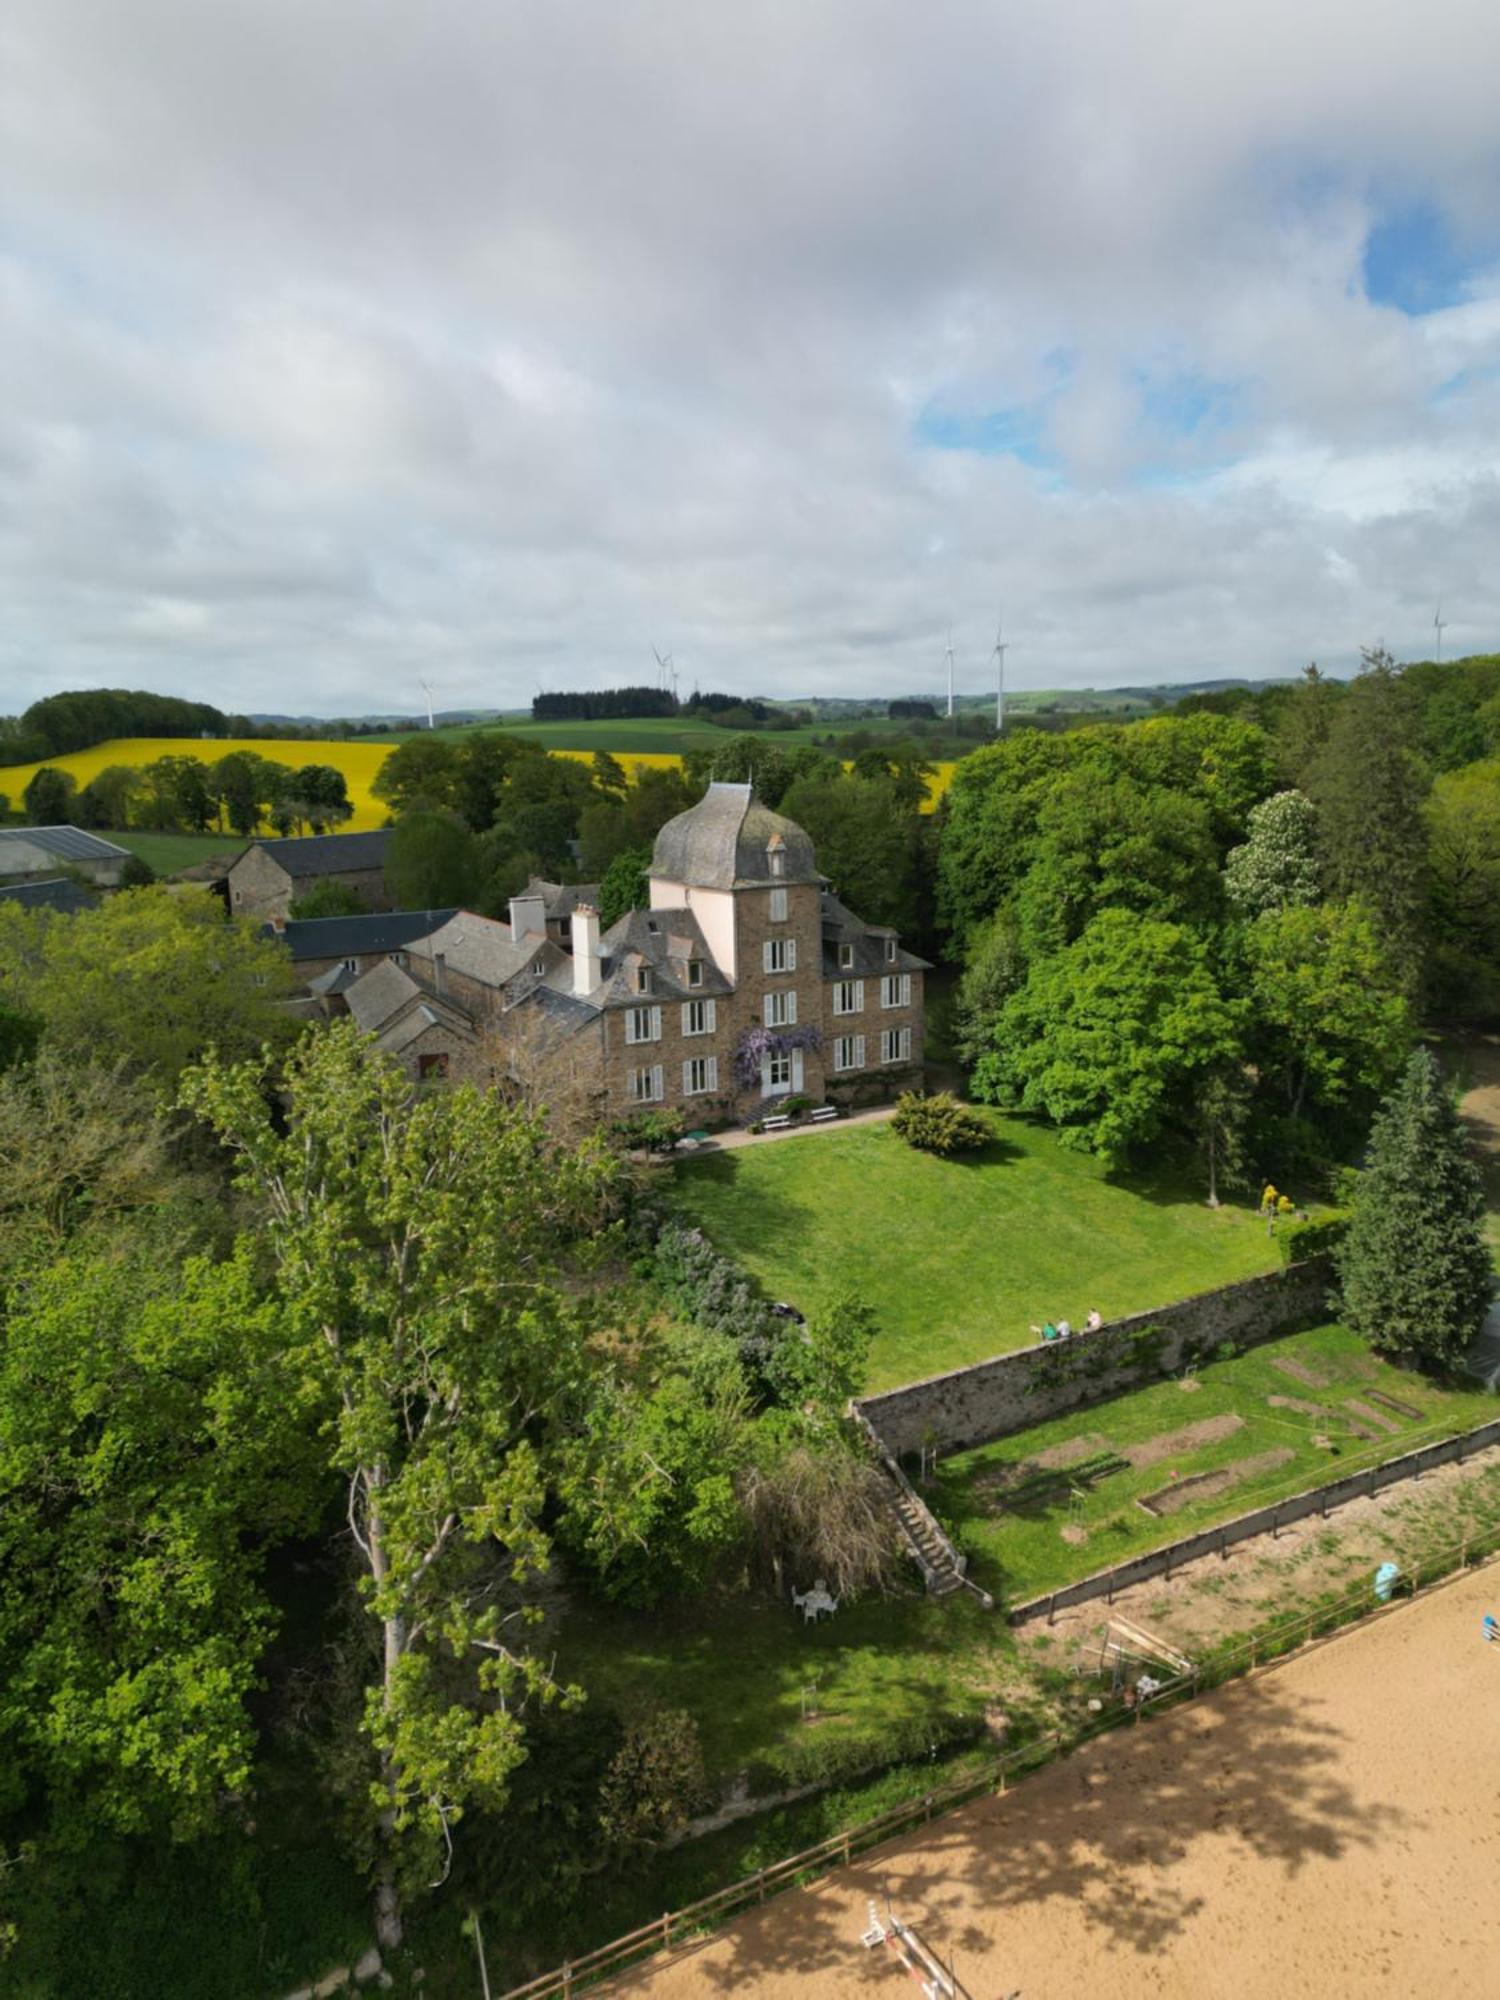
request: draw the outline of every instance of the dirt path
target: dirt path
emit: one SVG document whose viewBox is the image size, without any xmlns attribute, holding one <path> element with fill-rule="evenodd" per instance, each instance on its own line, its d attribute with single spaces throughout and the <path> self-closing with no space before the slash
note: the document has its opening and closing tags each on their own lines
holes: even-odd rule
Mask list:
<svg viewBox="0 0 1500 2000">
<path fill-rule="evenodd" d="M 700 1948 L 645 1967 L 609 1990 L 659 2000 L 900 1999 L 914 1989 L 889 1954 L 860 1948 L 869 1899 L 890 1903 L 957 1972 L 973 1999 L 1070 2000 L 1099 1993 L 1123 2000 L 1371 2000 L 1371 1996 L 1442 1995 L 1445 2000 L 1489 2000 L 1500 1988 L 1500 1822 L 1494 1790 L 1500 1759 L 1500 1648 L 1480 1643 L 1480 1614 L 1500 1607 L 1500 1567 L 1492 1565 L 1201 1701 L 1104 1738 L 1007 1794 L 958 1811 L 805 1891 L 777 1898 Z"/>
</svg>

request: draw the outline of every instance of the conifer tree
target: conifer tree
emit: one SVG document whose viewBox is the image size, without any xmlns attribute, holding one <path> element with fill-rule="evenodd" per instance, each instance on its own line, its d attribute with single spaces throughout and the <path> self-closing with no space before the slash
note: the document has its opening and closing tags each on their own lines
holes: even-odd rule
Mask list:
<svg viewBox="0 0 1500 2000">
<path fill-rule="evenodd" d="M 1412 1056 L 1403 1075 L 1377 1115 L 1372 1128 L 1368 1169 L 1362 1177 L 1349 1232 L 1339 1257 L 1346 1322 L 1378 1349 L 1441 1365 L 1454 1364 L 1477 1334 L 1495 1285 L 1484 1230 L 1484 1197 L 1479 1173 L 1466 1151 L 1463 1131 L 1453 1100 L 1432 1054 L 1422 1049 Z"/>
</svg>

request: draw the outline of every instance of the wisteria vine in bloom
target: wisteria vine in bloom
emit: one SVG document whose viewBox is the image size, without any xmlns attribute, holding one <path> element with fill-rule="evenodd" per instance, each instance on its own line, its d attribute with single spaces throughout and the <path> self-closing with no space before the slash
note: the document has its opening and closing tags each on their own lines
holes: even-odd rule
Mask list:
<svg viewBox="0 0 1500 2000">
<path fill-rule="evenodd" d="M 764 1062 L 771 1057 L 785 1054 L 795 1049 L 816 1050 L 822 1047 L 822 1033 L 815 1025 L 776 1030 L 757 1025 L 745 1031 L 735 1052 L 733 1061 L 736 1081 L 741 1089 L 750 1089 L 759 1081 Z"/>
</svg>

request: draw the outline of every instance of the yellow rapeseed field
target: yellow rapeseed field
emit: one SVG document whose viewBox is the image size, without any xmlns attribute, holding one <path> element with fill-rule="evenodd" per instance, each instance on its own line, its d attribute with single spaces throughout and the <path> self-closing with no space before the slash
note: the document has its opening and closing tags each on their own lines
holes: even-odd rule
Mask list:
<svg viewBox="0 0 1500 2000">
<path fill-rule="evenodd" d="M 295 768 L 313 762 L 331 765 L 343 772 L 354 811 L 346 829 L 358 831 L 383 826 L 388 809 L 370 793 L 373 780 L 394 746 L 390 742 L 367 739 L 353 741 L 141 739 L 118 739 L 44 761 L 72 774 L 81 788 L 108 765 L 145 765 L 164 755 L 191 755 L 210 765 L 236 750 L 247 750 Z M 39 764 L 0 767 L 0 788 L 15 809 Z M 675 754 L 623 750 L 614 753 L 625 768 L 679 766 L 683 760 Z M 939 764 L 930 787 L 928 810 L 949 786 L 954 765 Z M 588 762 L 592 751 L 566 750 L 550 753 Z"/>
</svg>

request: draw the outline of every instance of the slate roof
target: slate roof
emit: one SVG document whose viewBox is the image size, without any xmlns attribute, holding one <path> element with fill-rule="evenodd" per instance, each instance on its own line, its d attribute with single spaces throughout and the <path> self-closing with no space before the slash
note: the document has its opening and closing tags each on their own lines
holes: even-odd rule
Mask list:
<svg viewBox="0 0 1500 2000">
<path fill-rule="evenodd" d="M 593 1007 L 648 1004 L 656 1001 L 726 996 L 734 989 L 711 955 L 693 912 L 688 908 L 632 910 L 616 922 L 601 940 L 602 980 L 587 998 Z M 641 994 L 635 977 L 643 963 L 653 972 L 652 992 Z M 700 985 L 688 985 L 687 962 L 694 957 L 703 963 L 703 975 Z M 572 963 L 569 959 L 566 969 L 570 982 Z"/>
<path fill-rule="evenodd" d="M 272 923 L 263 925 L 261 935 L 284 943 L 294 963 L 311 959 L 376 956 L 404 948 L 441 927 L 459 912 L 452 908 L 421 911 L 402 911 L 288 921 L 280 931 Z"/>
<path fill-rule="evenodd" d="M 695 887 L 719 889 L 768 884 L 773 881 L 791 883 L 821 882 L 813 844 L 806 832 L 756 799 L 749 784 L 713 783 L 698 804 L 668 822 L 658 833 L 649 872 L 653 879 Z M 767 852 L 774 842 L 784 855 L 782 874 L 773 877 Z"/>
<path fill-rule="evenodd" d="M 537 936 L 518 943 L 512 940 L 509 925 L 462 909 L 441 926 L 409 946 L 410 955 L 430 959 L 441 953 L 450 969 L 498 990 L 527 969 L 540 957 L 555 962 L 559 947 Z"/>
<path fill-rule="evenodd" d="M 377 1032 L 403 1007 L 424 991 L 404 969 L 389 960 L 385 960 L 357 978 L 347 989 L 347 1004 L 359 1027 L 367 1032 Z"/>
<path fill-rule="evenodd" d="M 38 848 L 60 861 L 97 862 L 122 862 L 129 858 L 129 851 L 90 832 L 68 825 L 42 827 L 34 826 L 0 829 L 0 875 L 8 872 L 5 859 L 7 848 L 17 848 L 22 844 Z"/>
<path fill-rule="evenodd" d="M 532 877 L 514 900 L 540 899 L 543 903 L 545 917 L 549 920 L 563 920 L 571 917 L 574 910 L 582 904 L 597 909 L 600 889 L 599 883 L 561 884 L 549 882 L 539 877 Z"/>
<path fill-rule="evenodd" d="M 288 875 L 296 879 L 324 876 L 350 871 L 365 871 L 383 868 L 392 834 L 390 828 L 375 831 L 257 840 L 246 849 L 247 853 L 257 848 L 280 865 Z"/>
<path fill-rule="evenodd" d="M 895 928 L 867 923 L 852 912 L 830 891 L 825 890 L 821 900 L 823 948 L 823 974 L 825 978 L 868 976 L 893 972 L 930 969 L 930 963 L 899 946 L 893 959 L 887 956 L 885 941 L 899 937 Z M 853 946 L 853 965 L 840 965 L 840 948 L 843 944 Z"/>
<path fill-rule="evenodd" d="M 25 908 L 46 908 L 59 913 L 74 914 L 97 907 L 97 900 L 71 878 L 61 877 L 31 880 L 0 888 L 0 901 L 14 902 Z"/>
</svg>

